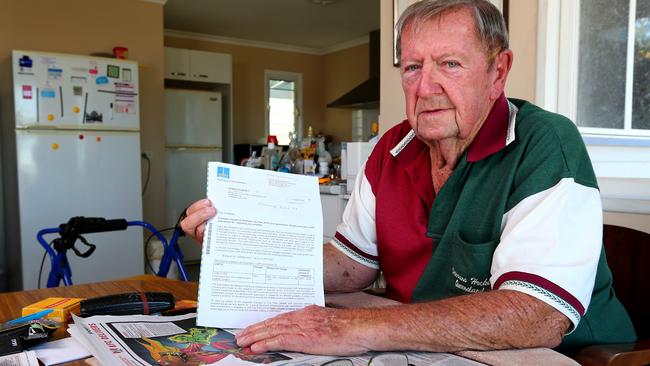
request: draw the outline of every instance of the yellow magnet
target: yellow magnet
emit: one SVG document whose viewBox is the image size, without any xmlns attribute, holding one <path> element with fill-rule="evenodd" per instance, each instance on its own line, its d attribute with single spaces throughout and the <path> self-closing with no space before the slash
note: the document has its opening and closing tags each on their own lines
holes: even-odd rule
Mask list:
<svg viewBox="0 0 650 366">
<path fill-rule="evenodd" d="M 52 114 L 48 114 L 47 118 L 49 122 L 50 121 L 53 121 L 55 118 L 56 117 Z"/>
<path fill-rule="evenodd" d="M 54 150 L 58 150 L 59 148 L 59 144 L 55 143 L 54 142 L 51 146 L 52 149 Z"/>
<path fill-rule="evenodd" d="M 74 106 L 73 109 L 73 113 L 78 113 L 80 112 L 80 108 L 78 106 Z"/>
</svg>

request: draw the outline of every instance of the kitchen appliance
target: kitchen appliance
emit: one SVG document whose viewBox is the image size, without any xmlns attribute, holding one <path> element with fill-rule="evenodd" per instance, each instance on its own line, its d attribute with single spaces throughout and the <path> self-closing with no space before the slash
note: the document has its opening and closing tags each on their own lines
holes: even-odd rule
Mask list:
<svg viewBox="0 0 650 366">
<path fill-rule="evenodd" d="M 211 161 L 223 161 L 223 113 L 223 99 L 221 93 L 195 90 L 179 89 L 165 89 L 166 175 L 167 225 L 171 227 L 176 223 L 181 213 L 192 203 L 206 196 L 207 163 Z M 186 261 L 198 261 L 202 255 L 200 249 L 192 239 L 187 237 L 180 237 L 179 244 Z"/>
<path fill-rule="evenodd" d="M 373 133 L 372 128 L 372 123 L 378 123 L 379 117 L 379 109 L 360 109 L 352 111 L 352 128 L 351 141 L 369 141 Z"/>
<path fill-rule="evenodd" d="M 341 166 L 342 172 L 346 172 L 342 176 L 346 181 L 347 193 L 350 194 L 353 190 L 356 179 L 363 174 L 361 168 L 374 148 L 375 143 L 371 142 L 344 142 L 342 145 L 341 158 L 342 156 L 342 162 Z"/>
<path fill-rule="evenodd" d="M 44 252 L 36 240 L 36 234 L 40 229 L 54 226 L 75 216 L 90 216 L 121 217 L 130 220 L 142 220 L 139 114 L 138 63 L 131 61 L 28 51 L 12 51 L 14 120 L 5 120 L 3 142 L 6 146 L 3 164 L 4 168 L 5 231 L 6 241 L 8 287 L 13 290 L 38 288 L 39 268 Z M 69 257 L 77 283 L 88 283 L 141 274 L 144 268 L 142 229 L 88 235 L 87 239 L 98 247 L 89 258 Z M 50 265 L 47 260 L 41 272 L 48 274 Z M 41 278 L 41 285 L 45 283 L 46 278 Z"/>
</svg>

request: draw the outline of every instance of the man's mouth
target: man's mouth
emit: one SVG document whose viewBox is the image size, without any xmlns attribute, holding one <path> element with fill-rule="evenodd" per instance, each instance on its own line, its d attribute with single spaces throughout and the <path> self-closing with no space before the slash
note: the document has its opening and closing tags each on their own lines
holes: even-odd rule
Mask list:
<svg viewBox="0 0 650 366">
<path fill-rule="evenodd" d="M 434 115 L 445 111 L 448 109 L 442 108 L 440 109 L 429 109 L 421 111 L 418 112 L 418 115 Z"/>
</svg>

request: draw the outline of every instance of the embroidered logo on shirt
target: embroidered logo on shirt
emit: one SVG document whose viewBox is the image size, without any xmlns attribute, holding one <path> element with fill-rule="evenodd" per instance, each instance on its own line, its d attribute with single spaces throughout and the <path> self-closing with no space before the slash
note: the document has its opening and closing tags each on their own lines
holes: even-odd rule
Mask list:
<svg viewBox="0 0 650 366">
<path fill-rule="evenodd" d="M 455 267 L 451 267 L 451 272 L 455 280 L 454 286 L 459 289 L 465 292 L 470 293 L 477 293 L 486 291 L 490 289 L 491 285 L 488 277 L 484 279 L 480 279 L 475 277 L 470 277 L 459 274 Z"/>
</svg>

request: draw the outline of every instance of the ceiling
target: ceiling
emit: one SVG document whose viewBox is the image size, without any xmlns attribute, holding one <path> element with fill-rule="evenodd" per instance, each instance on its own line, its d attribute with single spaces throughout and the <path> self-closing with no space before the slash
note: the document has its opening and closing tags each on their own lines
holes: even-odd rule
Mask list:
<svg viewBox="0 0 650 366">
<path fill-rule="evenodd" d="M 367 36 L 369 32 L 379 28 L 379 15 L 380 0 L 195 0 L 167 0 L 164 6 L 164 25 L 166 30 L 172 30 L 267 43 L 317 50 L 326 50 Z M 329 3 L 324 6 L 318 3 Z"/>
</svg>

